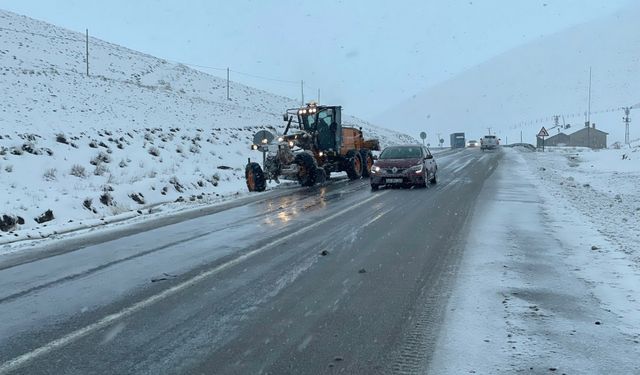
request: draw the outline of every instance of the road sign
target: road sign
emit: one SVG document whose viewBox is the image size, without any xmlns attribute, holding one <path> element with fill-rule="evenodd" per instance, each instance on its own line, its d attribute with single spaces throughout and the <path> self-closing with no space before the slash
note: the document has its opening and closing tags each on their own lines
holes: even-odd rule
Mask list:
<svg viewBox="0 0 640 375">
<path fill-rule="evenodd" d="M 537 136 L 540 137 L 548 137 L 549 135 L 548 131 L 546 130 L 544 126 L 543 126 L 539 132 Z"/>
<path fill-rule="evenodd" d="M 424 138 L 425 140 L 427 136 L 426 132 L 421 132 L 420 134 L 420 138 L 424 140 Z"/>
</svg>

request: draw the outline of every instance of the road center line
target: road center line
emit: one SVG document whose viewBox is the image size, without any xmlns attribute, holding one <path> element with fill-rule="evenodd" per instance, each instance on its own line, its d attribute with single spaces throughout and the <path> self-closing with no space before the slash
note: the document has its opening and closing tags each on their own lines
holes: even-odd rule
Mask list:
<svg viewBox="0 0 640 375">
<path fill-rule="evenodd" d="M 239 256 L 212 269 L 199 274 L 158 294 L 151 296 L 128 307 L 116 313 L 108 315 L 94 323 L 74 331 L 33 350 L 3 363 L 0 367 L 0 374 L 5 374 L 18 368 L 37 358 L 57 349 L 67 345 L 87 335 L 103 328 L 142 309 L 162 300 L 202 281 L 209 277 L 244 261 L 294 237 L 302 234 L 314 228 L 334 219 L 387 193 L 383 191 L 375 194 L 338 212 L 317 221 L 301 229 L 277 239 L 261 247 Z"/>
</svg>

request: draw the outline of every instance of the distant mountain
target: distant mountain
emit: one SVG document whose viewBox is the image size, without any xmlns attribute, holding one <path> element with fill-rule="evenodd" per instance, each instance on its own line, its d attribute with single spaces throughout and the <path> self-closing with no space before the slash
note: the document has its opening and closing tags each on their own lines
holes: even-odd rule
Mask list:
<svg viewBox="0 0 640 375">
<path fill-rule="evenodd" d="M 448 145 L 448 133 L 465 131 L 468 139 L 477 139 L 488 132 L 488 128 L 509 142 L 519 141 L 521 129 L 524 142 L 535 143 L 535 135 L 542 126 L 552 127 L 554 115 L 565 115 L 559 121 L 574 125 L 570 132 L 584 125 L 588 102 L 589 68 L 592 67 L 592 81 L 591 122 L 595 122 L 597 128 L 610 133 L 608 144 L 624 139 L 623 112 L 615 109 L 640 102 L 640 5 L 635 4 L 615 14 L 563 31 L 516 48 L 475 67 L 453 78 L 429 88 L 398 106 L 385 112 L 377 119 L 382 125 L 416 135 L 426 130 L 429 142 L 436 143 L 436 133 L 440 133 Z M 633 122 L 631 128 L 631 139 L 640 137 L 640 126 Z M 631 116 L 640 120 L 640 108 Z"/>
</svg>

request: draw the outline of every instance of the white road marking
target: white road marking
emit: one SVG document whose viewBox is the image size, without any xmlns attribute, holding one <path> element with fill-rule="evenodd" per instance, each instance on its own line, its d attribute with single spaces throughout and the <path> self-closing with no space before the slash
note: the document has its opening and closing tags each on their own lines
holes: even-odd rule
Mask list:
<svg viewBox="0 0 640 375">
<path fill-rule="evenodd" d="M 259 248 L 239 256 L 210 270 L 204 272 L 193 277 L 158 294 L 151 296 L 128 307 L 116 313 L 108 315 L 94 323 L 79 329 L 46 344 L 27 353 L 21 355 L 3 363 L 0 367 L 0 374 L 5 374 L 18 368 L 39 357 L 59 348 L 63 347 L 87 335 L 103 328 L 138 311 L 179 292 L 202 281 L 207 278 L 244 261 L 294 237 L 302 234 L 310 230 L 371 201 L 383 195 L 388 192 L 380 192 L 369 197 L 332 215 L 326 217 L 308 226 L 280 238 Z"/>
<path fill-rule="evenodd" d="M 389 209 L 382 212 L 380 213 L 373 218 L 362 226 L 362 227 L 366 227 L 368 226 L 379 219 L 386 214 L 392 210 L 390 209 Z"/>
</svg>

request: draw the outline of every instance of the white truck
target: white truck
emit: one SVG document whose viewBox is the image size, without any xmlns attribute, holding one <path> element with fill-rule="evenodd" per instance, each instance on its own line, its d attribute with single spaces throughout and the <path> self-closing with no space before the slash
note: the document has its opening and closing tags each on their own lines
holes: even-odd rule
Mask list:
<svg viewBox="0 0 640 375">
<path fill-rule="evenodd" d="M 481 138 L 480 142 L 480 146 L 482 151 L 487 150 L 496 149 L 499 145 L 499 139 L 494 135 L 486 135 Z"/>
</svg>

